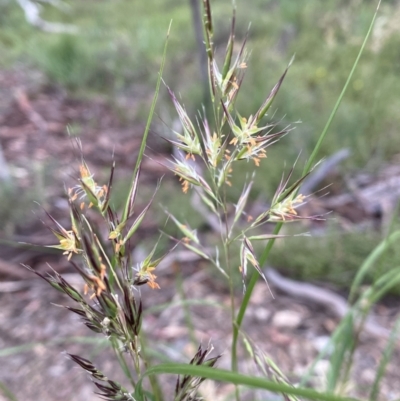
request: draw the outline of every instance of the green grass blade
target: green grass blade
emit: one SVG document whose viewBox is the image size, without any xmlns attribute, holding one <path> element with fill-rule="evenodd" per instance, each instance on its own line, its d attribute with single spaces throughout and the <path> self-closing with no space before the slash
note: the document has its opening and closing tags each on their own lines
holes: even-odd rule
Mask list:
<svg viewBox="0 0 400 401">
<path fill-rule="evenodd" d="M 396 321 L 394 326 L 391 332 L 389 340 L 384 350 L 383 355 L 376 374 L 370 395 L 369 400 L 374 401 L 378 399 L 381 381 L 383 377 L 387 366 L 390 360 L 395 348 L 400 332 L 400 316 Z"/>
<path fill-rule="evenodd" d="M 378 12 L 382 0 L 379 0 L 377 7 L 364 40 L 359 52 L 344 86 L 330 115 L 326 124 L 308 161 L 305 166 L 303 171 L 303 175 L 310 171 L 320 149 L 322 143 L 335 116 L 343 98 L 346 92 L 350 82 L 353 76 L 362 54 L 365 48 L 367 42 L 371 34 Z"/>
<path fill-rule="evenodd" d="M 259 377 L 248 376 L 225 370 L 202 366 L 195 365 L 170 363 L 171 364 L 163 364 L 149 368 L 143 376 L 139 380 L 136 387 L 135 394 L 136 399 L 143 399 L 143 395 L 142 382 L 145 377 L 149 375 L 168 374 L 189 375 L 197 377 L 209 378 L 214 380 L 266 390 L 287 395 L 294 395 L 303 397 L 310 400 L 331 401 L 355 401 L 355 399 L 337 396 L 333 394 L 323 393 L 318 392 L 311 389 L 303 388 L 298 388 L 285 384 L 267 380 Z"/>
<path fill-rule="evenodd" d="M 350 289 L 349 300 L 350 303 L 354 302 L 357 289 L 359 288 L 365 276 L 370 269 L 375 265 L 377 260 L 383 255 L 390 246 L 399 241 L 400 237 L 400 231 L 396 231 L 382 241 L 370 254 L 359 269 Z"/>
<path fill-rule="evenodd" d="M 400 269 L 396 268 L 391 270 L 376 281 L 373 286 L 366 291 L 354 305 L 348 313 L 342 320 L 340 326 L 340 333 L 332 343 L 334 347 L 334 351 L 330 359 L 330 366 L 327 379 L 327 390 L 333 392 L 336 390 L 340 391 L 346 383 L 349 378 L 350 373 L 359 332 L 361 331 L 372 306 L 394 286 L 400 282 Z M 356 332 L 354 322 L 360 322 Z M 367 300 L 367 305 L 362 307 L 362 304 Z"/>
<path fill-rule="evenodd" d="M 333 345 L 342 334 L 342 332 L 345 328 L 344 324 L 345 320 L 343 318 L 341 322 L 337 327 L 333 333 L 329 341 L 319 353 L 315 359 L 301 379 L 299 385 L 300 387 L 305 385 L 310 379 L 313 374 L 318 362 L 324 358 L 330 351 Z"/>
<path fill-rule="evenodd" d="M 3 394 L 4 398 L 10 401 L 18 401 L 14 394 L 9 389 L 4 383 L 0 381 L 0 394 Z"/>
<path fill-rule="evenodd" d="M 347 363 L 349 359 L 349 356 L 354 348 L 355 344 L 354 331 L 354 317 L 351 310 L 342 320 L 340 333 L 333 343 L 334 349 L 330 360 L 330 364 L 327 379 L 327 392 L 334 392 L 341 380 L 347 380 L 343 376 L 344 372 L 347 372 Z"/>
<path fill-rule="evenodd" d="M 231 348 L 232 356 L 232 368 L 235 372 L 237 369 L 237 345 L 238 337 L 241 325 L 251 297 L 251 295 L 258 280 L 259 274 L 256 270 L 253 270 L 252 274 L 241 304 L 236 320 L 233 332 L 232 349 Z M 261 256 L 259 262 L 260 266 L 264 265 L 268 257 L 270 251 L 274 243 L 275 239 L 270 239 L 268 243 Z M 278 223 L 273 231 L 273 235 L 277 235 L 282 227 L 282 223 Z"/>
<path fill-rule="evenodd" d="M 303 175 L 310 171 L 314 163 L 319 150 L 323 141 L 334 118 L 354 73 L 372 31 L 377 15 L 381 1 L 379 2 L 362 45 L 344 86 L 340 94 L 329 118 L 303 171 Z M 236 327 L 233 333 L 232 352 L 232 357 L 233 367 L 237 367 L 237 362 L 234 363 L 234 358 L 237 359 L 237 353 L 236 351 L 238 335 L 248 304 L 258 278 L 258 273 L 253 272 L 246 292 L 236 319 Z M 267 245 L 260 259 L 260 266 L 264 265 L 266 261 L 274 243 L 274 240 L 270 240 Z M 280 223 L 275 226 L 274 234 L 277 235 L 282 227 L 282 223 Z"/>
<path fill-rule="evenodd" d="M 166 41 L 164 47 L 163 55 L 162 60 L 159 71 L 156 85 L 156 89 L 154 95 L 146 125 L 141 144 L 138 156 L 132 178 L 132 183 L 134 183 L 135 179 L 140 168 L 146 145 L 148 135 L 153 118 L 155 109 L 162 80 L 162 76 L 164 69 L 166 58 L 167 48 L 170 31 L 172 22 L 171 22 L 168 29 Z M 123 212 L 122 221 L 126 221 L 128 214 L 130 200 L 129 195 Z"/>
<path fill-rule="evenodd" d="M 130 382 L 133 387 L 137 386 L 133 377 L 127 362 L 126 361 L 123 353 L 117 339 L 111 336 L 110 340 L 114 353 L 122 370 L 126 377 Z"/>
<path fill-rule="evenodd" d="M 152 374 L 148 376 L 152 392 L 149 396 L 151 400 L 158 401 L 163 401 L 164 399 L 163 393 L 160 385 L 157 376 Z M 143 332 L 141 332 L 139 338 L 140 336 L 141 352 L 141 358 L 146 369 L 151 363 L 149 359 L 148 351 L 151 347 L 147 345 L 147 339 Z"/>
<path fill-rule="evenodd" d="M 391 270 L 377 280 L 376 285 L 373 286 L 373 292 L 370 297 L 369 301 L 372 306 L 374 304 L 385 295 L 394 287 L 400 283 L 400 267 L 397 266 Z"/>
</svg>

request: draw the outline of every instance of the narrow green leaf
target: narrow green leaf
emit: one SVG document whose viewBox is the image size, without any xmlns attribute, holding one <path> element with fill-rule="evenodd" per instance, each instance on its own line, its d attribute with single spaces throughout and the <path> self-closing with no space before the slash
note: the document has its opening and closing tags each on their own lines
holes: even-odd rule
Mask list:
<svg viewBox="0 0 400 401">
<path fill-rule="evenodd" d="M 260 108 L 255 115 L 253 119 L 256 125 L 257 125 L 267 112 L 271 106 L 279 90 L 288 71 L 294 60 L 294 56 L 293 56 L 284 72 L 280 78 L 271 91 L 267 98 L 261 106 Z"/>
<path fill-rule="evenodd" d="M 242 375 L 231 371 L 203 366 L 197 366 L 188 364 L 166 363 L 149 368 L 145 373 L 138 381 L 135 391 L 135 395 L 140 399 L 143 394 L 142 381 L 149 375 L 167 374 L 190 375 L 199 377 L 212 379 L 218 381 L 227 382 L 238 385 L 242 385 L 255 388 L 262 389 L 278 393 L 282 393 L 290 395 L 298 395 L 310 400 L 329 401 L 355 401 L 355 399 L 337 396 L 333 394 L 323 393 L 318 392 L 311 389 L 303 388 L 297 388 L 290 385 L 275 382 L 258 377 Z"/>
<path fill-rule="evenodd" d="M 363 43 L 346 82 L 341 92 L 329 118 L 307 163 L 303 171 L 303 175 L 310 171 L 313 165 L 323 141 L 334 118 L 357 66 L 373 28 L 377 15 L 381 1 L 380 0 L 371 22 Z M 236 346 L 237 346 L 238 335 L 246 310 L 258 277 L 256 272 L 252 274 L 252 275 L 242 302 L 236 319 L 236 323 L 233 334 L 232 349 L 232 364 L 233 368 L 238 364 L 233 361 L 237 358 Z M 271 239 L 264 250 L 260 260 L 260 264 L 262 267 L 265 263 L 271 250 L 275 240 Z M 273 234 L 278 235 L 283 223 L 278 223 L 275 227 Z"/>
<path fill-rule="evenodd" d="M 16 397 L 13 393 L 6 385 L 6 384 L 1 381 L 0 382 L 0 395 L 1 393 L 10 401 L 18 401 Z"/>
<path fill-rule="evenodd" d="M 234 43 L 235 39 L 235 29 L 236 13 L 236 9 L 234 6 L 231 27 L 231 32 L 229 38 L 228 45 L 227 43 L 226 55 L 223 67 L 222 74 L 222 79 L 226 79 L 225 78 L 229 70 L 231 63 L 232 56 Z"/>
<path fill-rule="evenodd" d="M 392 269 L 384 275 L 377 280 L 376 284 L 374 284 L 372 294 L 369 299 L 370 304 L 372 305 L 376 303 L 394 287 L 400 283 L 400 267 L 396 265 L 396 267 Z"/>
<path fill-rule="evenodd" d="M 342 377 L 342 373 L 347 369 L 343 369 L 343 366 L 349 358 L 346 358 L 346 353 L 351 351 L 354 345 L 355 340 L 354 335 L 354 323 L 353 314 L 350 312 L 342 321 L 342 329 L 339 336 L 335 340 L 333 344 L 334 350 L 331 357 L 329 369 L 327 377 L 327 391 L 334 392 L 336 388 Z"/>
<path fill-rule="evenodd" d="M 124 244 L 129 240 L 136 231 L 140 225 L 144 218 L 153 201 L 156 194 L 159 188 L 159 186 L 158 185 L 155 191 L 150 200 L 146 206 L 135 220 L 132 225 L 123 241 Z"/>
<path fill-rule="evenodd" d="M 388 248 L 394 244 L 399 242 L 400 238 L 400 229 L 399 231 L 393 232 L 390 236 L 386 238 L 374 249 L 363 263 L 358 271 L 356 276 L 351 286 L 349 297 L 349 302 L 352 303 L 355 299 L 355 295 L 368 271 L 375 266 L 378 259 L 386 252 Z"/>
<path fill-rule="evenodd" d="M 207 260 L 211 258 L 210 257 L 202 251 L 195 247 L 187 243 L 183 242 L 182 244 L 187 248 L 201 257 Z"/>
<path fill-rule="evenodd" d="M 389 340 L 384 350 L 383 355 L 376 374 L 370 395 L 369 400 L 373 401 L 377 400 L 379 396 L 380 384 L 383 377 L 388 364 L 392 356 L 396 346 L 396 342 L 398 341 L 400 332 L 400 316 L 396 321 L 394 326 L 391 332 Z"/>
<path fill-rule="evenodd" d="M 371 34 L 378 12 L 382 0 L 379 0 L 376 10 L 374 14 L 368 30 L 358 54 L 348 77 L 344 86 L 340 94 L 328 120 L 307 163 L 306 164 L 303 171 L 303 175 L 310 171 L 311 168 L 314 163 L 323 141 L 326 135 L 335 116 L 344 96 L 358 64 L 367 42 Z"/>
<path fill-rule="evenodd" d="M 157 101 L 163 74 L 165 63 L 169 36 L 172 22 L 171 22 L 168 29 L 166 41 L 164 47 L 163 57 L 159 71 L 158 76 L 155 93 L 153 99 L 142 140 L 135 168 L 133 173 L 133 177 L 132 182 L 134 182 L 140 168 L 146 145 L 147 139 L 154 113 L 155 108 Z M 122 221 L 126 221 L 128 217 L 129 210 L 130 204 L 130 198 L 128 197 L 124 210 L 122 218 Z"/>
</svg>

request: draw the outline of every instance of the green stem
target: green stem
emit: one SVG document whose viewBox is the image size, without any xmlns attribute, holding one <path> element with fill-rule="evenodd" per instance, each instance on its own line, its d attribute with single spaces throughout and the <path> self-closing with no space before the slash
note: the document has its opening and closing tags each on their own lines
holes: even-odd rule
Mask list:
<svg viewBox="0 0 400 401">
<path fill-rule="evenodd" d="M 232 277 L 232 271 L 231 264 L 229 258 L 229 245 L 225 237 L 224 246 L 224 250 L 225 260 L 228 272 L 229 282 L 230 298 L 231 312 L 232 330 L 234 333 L 236 326 L 235 312 L 234 293 L 234 289 Z M 238 370 L 238 364 L 237 353 L 235 352 L 231 354 L 231 367 L 232 371 L 237 372 Z M 239 387 L 235 384 L 235 395 L 236 401 L 240 401 Z M 236 352 L 236 346 L 235 349 Z"/>
<path fill-rule="evenodd" d="M 349 84 L 352 78 L 365 47 L 371 33 L 380 6 L 381 0 L 379 2 L 362 45 L 348 77 L 344 86 L 337 100 L 335 105 L 325 126 L 309 159 L 303 171 L 303 175 L 309 172 L 315 160 L 320 149 L 321 145 L 334 118 L 340 105 Z"/>
<path fill-rule="evenodd" d="M 136 386 L 136 382 L 132 376 L 131 372 L 127 363 L 119 348 L 119 344 L 117 340 L 115 338 L 111 338 L 110 341 L 121 368 L 125 375 L 129 380 L 133 388 L 137 387 Z"/>
<path fill-rule="evenodd" d="M 149 380 L 151 388 L 152 388 L 152 392 L 156 401 L 162 401 L 164 400 L 163 395 L 158 379 L 156 375 L 151 374 L 148 376 Z M 141 358 L 145 367 L 145 371 L 148 371 L 150 367 L 147 356 L 146 352 L 143 350 L 147 350 L 148 346 L 147 348 L 145 337 L 142 335 L 140 335 L 141 350 L 140 355 Z"/>
<path fill-rule="evenodd" d="M 365 47 L 372 30 L 380 4 L 380 0 L 373 17 L 367 33 L 349 75 L 326 124 L 323 130 L 303 171 L 303 175 L 309 172 L 316 158 L 325 137 L 335 116 L 354 73 Z M 258 278 L 258 272 L 253 271 L 248 287 L 239 310 L 233 332 L 232 353 L 236 358 L 236 351 L 238 335 L 247 307 L 256 283 Z M 268 243 L 260 259 L 260 266 L 264 265 L 266 261 L 274 243 L 274 239 L 271 239 Z M 282 227 L 282 223 L 278 223 L 274 230 L 274 234 L 277 235 Z"/>
<path fill-rule="evenodd" d="M 354 359 L 353 357 L 359 343 L 360 335 L 363 327 L 367 318 L 367 314 L 364 314 L 360 323 L 359 324 L 358 329 L 353 335 L 351 340 L 350 338 L 348 343 L 347 341 L 346 347 L 348 347 L 347 351 L 344 356 L 343 360 L 342 365 L 344 372 L 339 376 L 340 384 L 340 388 L 339 395 L 341 391 L 346 392 L 346 387 L 349 382 L 350 378 L 350 374 L 354 363 Z"/>
<path fill-rule="evenodd" d="M 282 393 L 286 395 L 300 396 L 310 400 L 331 401 L 357 401 L 355 398 L 341 397 L 331 393 L 321 393 L 308 388 L 299 388 L 283 383 L 273 381 L 258 377 L 251 376 L 247 376 L 229 371 L 220 369 L 213 367 L 195 365 L 179 364 L 171 363 L 158 365 L 151 368 L 146 372 L 144 376 L 139 379 L 135 395 L 139 399 L 140 395 L 143 394 L 142 383 L 144 377 L 150 374 L 181 374 L 199 377 L 208 378 L 219 381 L 237 384 L 255 388 L 268 390 L 277 393 Z"/>
<path fill-rule="evenodd" d="M 153 118 L 154 113 L 159 93 L 166 59 L 167 47 L 170 32 L 171 28 L 171 22 L 168 29 L 167 36 L 164 47 L 163 55 L 156 85 L 156 89 L 154 94 L 153 99 L 143 135 L 143 136 L 136 163 L 132 177 L 132 182 L 134 182 L 136 176 L 140 168 L 146 145 L 148 135 Z M 128 214 L 129 204 L 130 200 L 128 195 L 128 197 L 123 213 L 121 221 L 125 223 L 128 218 Z"/>
<path fill-rule="evenodd" d="M 249 282 L 249 283 L 240 307 L 239 312 L 236 319 L 233 327 L 233 331 L 232 350 L 231 349 L 232 356 L 232 360 L 237 358 L 237 345 L 238 337 L 241 325 L 249 302 L 256 283 L 258 279 L 259 273 L 254 269 Z M 261 256 L 260 261 L 260 266 L 264 265 L 266 261 L 274 243 L 275 239 L 270 239 L 268 243 Z M 273 234 L 278 234 L 281 228 L 283 223 L 278 223 L 275 227 Z"/>
<path fill-rule="evenodd" d="M 380 387 L 380 383 L 383 377 L 388 364 L 391 358 L 392 354 L 395 349 L 398 336 L 400 332 L 400 318 L 398 318 L 394 326 L 392 331 L 388 342 L 384 350 L 383 355 L 376 374 L 369 399 L 371 401 L 378 399 Z"/>
<path fill-rule="evenodd" d="M 220 229 L 221 236 L 221 240 L 223 244 L 225 263 L 228 279 L 230 295 L 231 319 L 233 332 L 236 326 L 235 317 L 235 305 L 234 288 L 232 274 L 232 267 L 230 262 L 229 241 L 230 231 L 228 221 L 228 216 L 226 194 L 226 186 L 223 186 L 222 206 L 225 224 L 225 230 L 222 229 L 222 222 L 220 219 L 221 231 Z M 238 370 L 238 363 L 236 354 L 231 354 L 231 368 L 234 372 Z M 239 387 L 235 384 L 235 395 L 236 401 L 240 401 Z"/>
<path fill-rule="evenodd" d="M 17 401 L 17 399 L 16 397 L 3 382 L 0 381 L 0 393 L 1 393 L 10 401 Z"/>
</svg>

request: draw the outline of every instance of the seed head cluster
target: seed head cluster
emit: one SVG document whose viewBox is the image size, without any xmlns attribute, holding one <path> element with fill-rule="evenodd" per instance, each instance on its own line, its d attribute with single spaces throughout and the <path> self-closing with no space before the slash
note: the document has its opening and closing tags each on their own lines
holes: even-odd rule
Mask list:
<svg viewBox="0 0 400 401">
<path fill-rule="evenodd" d="M 167 139 L 179 154 L 169 160 L 168 167 L 179 179 L 184 193 L 195 195 L 206 211 L 205 219 L 217 223 L 212 225 L 220 235 L 220 241 L 212 250 L 204 241 L 200 232 L 167 211 L 168 217 L 181 233 L 181 238 L 171 238 L 176 246 L 158 257 L 158 241 L 141 261 L 132 262 L 132 251 L 139 239 L 137 233 L 154 199 L 154 194 L 141 211 L 137 211 L 135 205 L 138 192 L 142 158 L 144 153 L 146 136 L 145 134 L 127 197 L 121 211 L 114 210 L 110 202 L 113 186 L 115 162 L 111 167 L 108 182 L 99 185 L 85 160 L 80 140 L 76 142 L 80 155 L 77 183 L 67 191 L 69 207 L 69 222 L 65 227 L 49 214 L 47 224 L 59 243 L 48 246 L 60 250 L 84 281 L 83 289 L 77 289 L 55 271 L 47 275 L 35 272 L 52 286 L 68 296 L 75 304 L 64 307 L 79 316 L 84 324 L 95 333 L 105 337 L 122 362 L 127 355 L 135 371 L 131 373 L 126 364 L 120 365 L 128 376 L 134 389 L 127 390 L 116 381 L 109 379 L 88 360 L 78 355 L 70 355 L 71 359 L 89 374 L 102 398 L 108 400 L 147 400 L 140 386 L 149 366 L 142 339 L 143 306 L 141 296 L 142 285 L 146 285 L 153 290 L 160 290 L 156 270 L 161 261 L 179 245 L 186 248 L 211 264 L 226 278 L 232 294 L 232 317 L 235 312 L 231 247 L 240 248 L 240 258 L 236 265 L 242 276 L 243 286 L 245 290 L 248 268 L 252 267 L 266 280 L 252 242 L 259 240 L 268 240 L 278 237 L 264 231 L 268 222 L 289 222 L 301 219 L 297 210 L 306 198 L 297 192 L 305 176 L 289 185 L 293 169 L 280 184 L 269 207 L 257 216 L 251 216 L 246 210 L 253 183 L 253 177 L 245 182 L 239 196 L 232 203 L 228 200 L 227 187 L 236 185 L 235 174 L 241 163 L 252 162 L 257 168 L 267 156 L 267 148 L 292 131 L 290 126 L 280 127 L 278 123 L 271 122 L 268 113 L 288 70 L 288 66 L 257 111 L 246 117 L 239 114 L 236 104 L 247 66 L 246 38 L 234 58 L 235 34 L 235 13 L 232 19 L 232 26 L 222 68 L 218 66 L 213 39 L 213 27 L 209 0 L 203 0 L 205 41 L 208 63 L 211 111 L 204 109 L 196 118 L 191 117 L 171 89 L 167 87 L 170 98 L 179 118 L 181 130 L 173 132 L 173 139 Z M 174 401 L 200 401 L 199 388 L 204 378 L 186 374 L 177 378 Z M 213 367 L 220 356 L 210 357 L 212 346 L 203 349 L 200 345 L 190 364 Z M 148 393 L 154 393 L 149 399 L 157 399 L 157 382 L 152 376 Z M 221 263 L 220 254 L 224 259 Z"/>
</svg>

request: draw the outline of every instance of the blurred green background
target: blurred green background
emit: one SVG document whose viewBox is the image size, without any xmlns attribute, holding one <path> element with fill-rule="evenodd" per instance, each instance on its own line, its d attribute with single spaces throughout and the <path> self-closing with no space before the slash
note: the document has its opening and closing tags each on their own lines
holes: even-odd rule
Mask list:
<svg viewBox="0 0 400 401">
<path fill-rule="evenodd" d="M 74 35 L 46 33 L 28 24 L 22 11 L 15 0 L 0 0 L 0 69 L 7 70 L 22 66 L 27 71 L 42 71 L 48 85 L 63 89 L 75 98 L 92 99 L 100 96 L 112 104 L 122 98 L 131 97 L 143 105 L 135 115 L 135 123 L 143 123 L 147 116 L 147 104 L 153 93 L 166 33 L 171 20 L 173 20 L 164 79 L 175 92 L 180 93 L 188 110 L 194 114 L 201 106 L 203 96 L 194 31 L 189 0 L 71 0 L 63 3 L 69 7 L 62 9 L 43 3 L 41 16 L 45 20 L 75 25 L 80 32 Z M 274 104 L 275 117 L 284 126 L 295 121 L 296 131 L 269 150 L 268 158 L 258 173 L 254 196 L 264 193 L 270 198 L 280 180 L 285 160 L 289 167 L 301 151 L 303 159 L 309 155 L 328 117 L 349 73 L 366 33 L 377 4 L 369 0 L 237 0 L 237 16 L 236 37 L 238 44 L 243 40 L 250 24 L 248 48 L 251 52 L 249 66 L 238 103 L 240 115 L 248 116 L 258 108 L 280 76 L 294 53 L 295 60 Z M 400 1 L 383 1 L 373 34 L 321 151 L 320 157 L 328 156 L 343 148 L 351 148 L 352 156 L 343 163 L 343 171 L 349 173 L 359 170 L 373 172 L 400 152 L 400 137 L 398 130 L 400 119 L 400 24 Z M 296 276 L 318 278 L 326 276 L 341 285 L 346 285 L 356 269 L 382 237 L 380 232 L 341 234 L 332 229 L 316 241 L 305 238 L 293 240 L 291 253 L 278 249 L 272 254 L 272 263 L 294 269 Z M 230 30 L 231 2 L 227 0 L 211 0 L 214 12 L 215 42 L 223 50 Z M 166 208 L 185 210 L 185 198 L 170 200 L 160 192 Z M 7 193 L 3 190 L 0 214 L 5 222 L 25 212 L 20 210 L 14 217 L 5 210 Z M 171 105 L 163 91 L 157 110 L 161 116 L 166 109 L 172 114 Z M 319 255 L 315 263 L 308 268 L 307 258 L 313 253 Z M 399 260 L 395 251 L 385 263 L 391 264 Z M 252 166 L 244 166 L 239 175 L 243 178 Z M 29 207 L 21 201 L 19 207 L 24 210 Z"/>
</svg>

